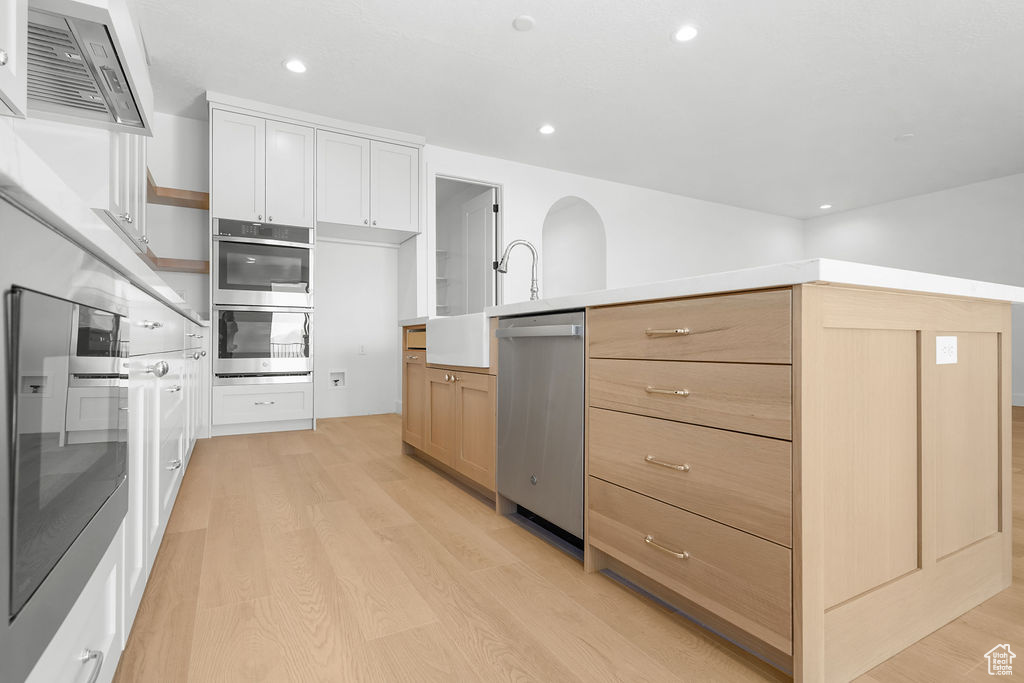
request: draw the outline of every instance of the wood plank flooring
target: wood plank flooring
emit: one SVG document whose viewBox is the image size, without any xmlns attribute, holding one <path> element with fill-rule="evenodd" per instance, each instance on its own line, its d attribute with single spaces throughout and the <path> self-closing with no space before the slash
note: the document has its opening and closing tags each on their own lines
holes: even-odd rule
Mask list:
<svg viewBox="0 0 1024 683">
<path fill-rule="evenodd" d="M 601 574 L 584 574 L 580 563 L 511 521 L 495 514 L 491 505 L 415 459 L 401 454 L 398 415 L 320 420 L 318 431 L 226 437 L 200 441 L 184 480 L 115 681 L 119 683 L 195 681 L 239 682 L 273 681 L 769 681 L 789 678 L 739 648 Z M 988 680 L 981 655 L 998 642 L 1024 643 L 1024 411 L 1014 413 L 1014 586 L 864 675 L 863 681 Z"/>
</svg>

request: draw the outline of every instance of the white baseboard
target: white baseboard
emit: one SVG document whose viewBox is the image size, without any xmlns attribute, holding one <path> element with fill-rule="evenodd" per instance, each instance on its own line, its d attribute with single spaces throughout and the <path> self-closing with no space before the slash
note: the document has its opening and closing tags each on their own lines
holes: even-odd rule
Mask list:
<svg viewBox="0 0 1024 683">
<path fill-rule="evenodd" d="M 314 428 L 314 422 L 311 418 L 304 420 L 292 420 L 237 424 L 217 425 L 212 426 L 212 436 L 221 436 L 289 431 L 310 430 Z"/>
</svg>

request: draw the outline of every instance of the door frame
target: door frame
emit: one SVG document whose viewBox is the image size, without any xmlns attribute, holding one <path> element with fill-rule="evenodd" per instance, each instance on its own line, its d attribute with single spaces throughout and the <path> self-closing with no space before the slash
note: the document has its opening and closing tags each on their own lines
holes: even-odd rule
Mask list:
<svg viewBox="0 0 1024 683">
<path fill-rule="evenodd" d="M 432 184 L 429 191 L 433 198 L 431 215 L 428 217 L 433 228 L 433 233 L 429 245 L 429 258 L 436 260 L 436 253 L 437 227 L 436 223 L 437 209 L 436 191 L 438 179 L 454 181 L 477 186 L 492 188 L 495 192 L 495 201 L 499 207 L 495 220 L 495 228 L 493 261 L 499 261 L 504 244 L 503 232 L 504 214 L 504 189 L 503 184 L 495 182 L 465 177 L 451 174 L 434 172 L 429 174 Z M 503 302 L 503 278 L 498 277 L 498 273 L 492 267 L 493 289 L 493 301 L 490 305 L 494 306 L 499 305 Z M 437 314 L 436 303 L 436 283 L 430 282 L 431 286 L 435 287 L 434 293 L 428 301 L 432 301 L 435 315 Z"/>
</svg>

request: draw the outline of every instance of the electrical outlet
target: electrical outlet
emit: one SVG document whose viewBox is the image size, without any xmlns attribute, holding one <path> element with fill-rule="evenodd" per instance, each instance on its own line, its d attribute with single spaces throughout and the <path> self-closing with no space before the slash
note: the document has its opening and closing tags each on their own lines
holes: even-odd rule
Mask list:
<svg viewBox="0 0 1024 683">
<path fill-rule="evenodd" d="M 955 336 L 936 336 L 936 365 L 949 364 L 956 364 L 958 361 L 958 338 Z"/>
</svg>

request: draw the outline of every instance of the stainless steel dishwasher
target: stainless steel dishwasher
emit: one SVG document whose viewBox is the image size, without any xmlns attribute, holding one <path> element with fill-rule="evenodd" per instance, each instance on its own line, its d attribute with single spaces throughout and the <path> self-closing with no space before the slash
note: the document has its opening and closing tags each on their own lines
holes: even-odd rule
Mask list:
<svg viewBox="0 0 1024 683">
<path fill-rule="evenodd" d="M 577 537 L 583 536 L 584 336 L 585 312 L 577 311 L 500 319 L 496 333 L 499 343 L 498 359 L 497 444 L 496 480 L 498 493 Z"/>
</svg>

